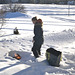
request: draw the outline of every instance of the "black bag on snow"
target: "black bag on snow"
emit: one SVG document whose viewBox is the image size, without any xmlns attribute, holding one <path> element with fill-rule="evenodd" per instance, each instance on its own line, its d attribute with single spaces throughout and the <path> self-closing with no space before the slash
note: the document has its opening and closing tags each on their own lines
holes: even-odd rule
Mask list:
<svg viewBox="0 0 75 75">
<path fill-rule="evenodd" d="M 17 26 L 14 30 L 14 34 L 19 34 L 19 32 L 17 28 Z"/>
<path fill-rule="evenodd" d="M 58 67 L 60 63 L 62 54 L 62 52 L 58 51 L 53 48 L 48 48 L 46 51 L 46 58 L 50 65 L 53 66 L 57 66 Z"/>
</svg>

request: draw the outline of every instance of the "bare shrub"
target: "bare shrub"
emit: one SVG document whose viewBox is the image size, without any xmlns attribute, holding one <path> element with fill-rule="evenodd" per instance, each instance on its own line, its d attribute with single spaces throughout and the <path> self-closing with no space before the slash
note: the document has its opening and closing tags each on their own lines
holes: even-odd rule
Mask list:
<svg viewBox="0 0 75 75">
<path fill-rule="evenodd" d="M 9 6 L 11 6 L 11 10 L 10 8 L 11 12 L 24 12 L 25 10 L 24 11 L 25 7 L 22 5 L 17 4 L 13 4 Z"/>
<path fill-rule="evenodd" d="M 26 13 L 25 8 L 23 5 L 19 4 L 13 4 L 9 3 L 11 4 L 7 4 L 2 7 L 6 12 L 19 12 Z"/>
<path fill-rule="evenodd" d="M 0 12 L 0 28 L 1 30 L 5 22 L 5 17 L 4 19 L 5 13 L 5 12 L 1 7 Z"/>
</svg>

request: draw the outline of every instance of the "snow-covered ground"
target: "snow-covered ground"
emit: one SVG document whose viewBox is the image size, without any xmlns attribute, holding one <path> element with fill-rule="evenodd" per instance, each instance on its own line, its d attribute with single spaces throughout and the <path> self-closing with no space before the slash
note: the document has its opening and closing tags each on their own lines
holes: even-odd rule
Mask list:
<svg viewBox="0 0 75 75">
<path fill-rule="evenodd" d="M 75 75 L 75 16 L 73 15 L 75 11 L 74 7 L 74 6 L 71 6 L 70 16 L 67 15 L 68 11 L 68 6 L 64 5 L 49 5 L 41 4 L 43 5 L 31 4 L 25 4 L 25 5 L 27 12 L 28 13 L 18 13 L 20 12 L 12 13 L 7 13 L 6 16 L 7 21 L 5 26 L 4 26 L 2 30 L 0 30 L 0 75 Z M 33 61 L 34 59 L 34 57 L 31 51 L 32 45 L 33 47 L 32 41 L 33 35 L 34 37 L 33 30 L 34 26 L 31 21 L 31 19 L 33 16 L 37 16 L 37 17 L 42 19 L 43 21 L 44 40 L 44 43 L 41 49 L 41 51 L 42 55 L 38 58 L 38 61 Z M 45 53 L 48 48 L 49 48 L 52 47 L 56 49 L 57 50 L 62 52 L 62 61 L 60 63 L 60 67 L 56 67 L 48 65 L 48 63 L 45 56 Z M 9 54 L 7 54 L 11 51 L 16 51 L 20 54 L 22 58 L 21 60 L 17 60 L 9 56 Z M 15 35 L 13 34 L 13 30 L 16 26 L 19 30 L 20 35 Z"/>
</svg>

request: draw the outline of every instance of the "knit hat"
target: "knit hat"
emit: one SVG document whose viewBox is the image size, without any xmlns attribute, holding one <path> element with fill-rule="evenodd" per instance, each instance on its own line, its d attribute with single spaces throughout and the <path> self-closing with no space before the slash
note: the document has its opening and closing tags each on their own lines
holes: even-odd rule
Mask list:
<svg viewBox="0 0 75 75">
<path fill-rule="evenodd" d="M 37 17 L 36 16 L 32 18 L 32 22 L 34 20 L 37 20 Z"/>
</svg>

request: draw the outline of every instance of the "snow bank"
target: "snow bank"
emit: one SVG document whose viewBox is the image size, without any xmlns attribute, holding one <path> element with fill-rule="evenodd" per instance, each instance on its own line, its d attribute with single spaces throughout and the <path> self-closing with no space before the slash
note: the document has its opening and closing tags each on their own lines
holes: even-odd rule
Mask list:
<svg viewBox="0 0 75 75">
<path fill-rule="evenodd" d="M 28 18 L 29 16 L 26 14 L 25 14 L 18 12 L 8 12 L 4 15 L 6 15 L 5 18 L 11 18 L 22 17 Z"/>
</svg>

